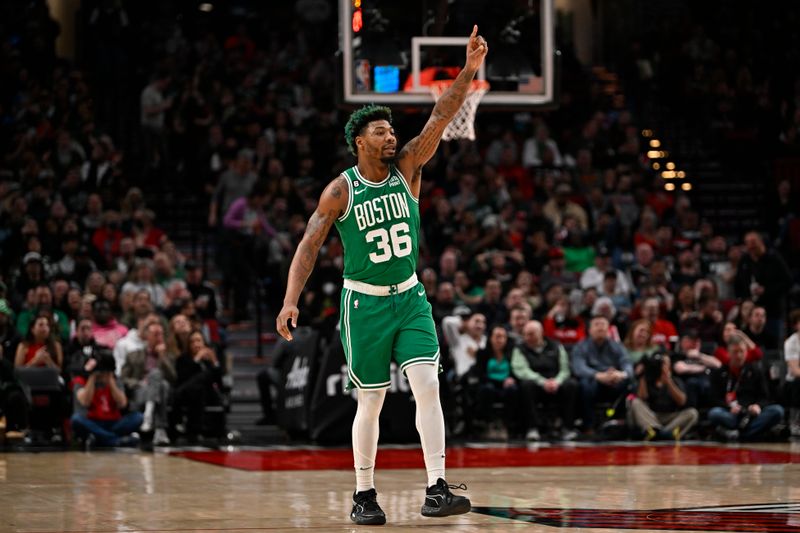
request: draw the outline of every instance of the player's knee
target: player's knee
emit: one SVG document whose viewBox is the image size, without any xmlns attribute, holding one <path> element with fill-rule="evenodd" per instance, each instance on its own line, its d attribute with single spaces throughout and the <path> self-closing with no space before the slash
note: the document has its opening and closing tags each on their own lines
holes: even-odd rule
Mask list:
<svg viewBox="0 0 800 533">
<path fill-rule="evenodd" d="M 418 365 L 407 369 L 407 376 L 415 399 L 418 403 L 438 398 L 439 392 L 439 382 L 435 365 Z"/>
<path fill-rule="evenodd" d="M 378 416 L 381 410 L 386 391 L 384 390 L 358 390 L 358 410 L 367 415 Z"/>
</svg>

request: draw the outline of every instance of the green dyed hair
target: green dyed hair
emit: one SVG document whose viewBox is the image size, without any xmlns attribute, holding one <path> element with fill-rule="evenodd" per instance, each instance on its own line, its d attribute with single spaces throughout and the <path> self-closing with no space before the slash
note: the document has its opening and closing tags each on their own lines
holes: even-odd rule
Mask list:
<svg viewBox="0 0 800 533">
<path fill-rule="evenodd" d="M 371 104 L 363 107 L 353 112 L 350 116 L 345 126 L 345 137 L 349 150 L 353 155 L 357 155 L 357 148 L 354 140 L 368 123 L 377 120 L 386 120 L 391 124 L 392 120 L 391 111 L 388 107 Z"/>
</svg>

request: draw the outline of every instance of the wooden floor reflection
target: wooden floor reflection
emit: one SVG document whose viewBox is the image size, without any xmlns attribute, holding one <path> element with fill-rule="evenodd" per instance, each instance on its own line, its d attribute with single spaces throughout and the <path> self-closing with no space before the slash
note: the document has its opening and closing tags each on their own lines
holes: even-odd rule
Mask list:
<svg viewBox="0 0 800 533">
<path fill-rule="evenodd" d="M 349 470 L 257 471 L 223 467 L 164 454 L 93 452 L 0 454 L 0 532 L 154 532 L 195 531 L 200 532 L 309 531 L 458 531 L 591 532 L 689 530 L 684 516 L 697 517 L 706 514 L 643 513 L 635 511 L 728 507 L 719 522 L 736 531 L 800 531 L 800 449 L 781 444 L 760 448 L 789 454 L 786 463 L 757 464 L 564 466 L 455 468 L 447 470 L 450 482 L 466 484 L 474 506 L 493 511 L 488 514 L 475 513 L 443 519 L 423 518 L 419 513 L 424 491 L 424 472 L 420 469 L 382 469 L 375 475 L 380 501 L 389 518 L 386 527 L 355 527 L 348 521 L 354 478 Z M 660 519 L 683 525 L 675 529 Z M 512 519 L 502 510 L 512 510 L 517 519 Z M 736 509 L 757 504 L 765 507 Z"/>
</svg>

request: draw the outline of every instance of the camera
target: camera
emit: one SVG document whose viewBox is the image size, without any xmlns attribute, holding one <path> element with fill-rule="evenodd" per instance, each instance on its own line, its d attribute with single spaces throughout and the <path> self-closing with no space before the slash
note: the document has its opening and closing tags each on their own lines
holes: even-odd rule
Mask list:
<svg viewBox="0 0 800 533">
<path fill-rule="evenodd" d="M 645 380 L 649 383 L 654 383 L 660 378 L 663 372 L 663 368 L 664 354 L 660 352 L 655 353 L 643 358 Z"/>
<path fill-rule="evenodd" d="M 97 363 L 92 370 L 92 373 L 101 372 L 115 372 L 116 368 L 116 362 L 111 351 L 107 349 L 99 349 L 93 356 Z"/>
</svg>

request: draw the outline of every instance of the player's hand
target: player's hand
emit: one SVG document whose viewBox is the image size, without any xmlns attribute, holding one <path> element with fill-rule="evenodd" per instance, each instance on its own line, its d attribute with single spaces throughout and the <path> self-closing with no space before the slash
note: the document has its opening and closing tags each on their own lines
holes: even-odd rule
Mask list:
<svg viewBox="0 0 800 533">
<path fill-rule="evenodd" d="M 477 34 L 478 26 L 474 25 L 467 47 L 466 68 L 476 71 L 481 66 L 488 51 L 488 44 L 483 37 Z"/>
<path fill-rule="evenodd" d="M 282 337 L 288 341 L 292 341 L 293 337 L 288 327 L 290 319 L 292 328 L 297 328 L 297 319 L 299 315 L 299 311 L 296 305 L 287 305 L 285 304 L 276 319 L 276 330 Z"/>
</svg>

